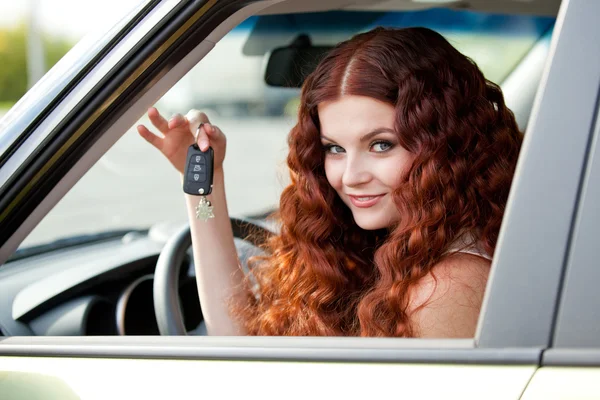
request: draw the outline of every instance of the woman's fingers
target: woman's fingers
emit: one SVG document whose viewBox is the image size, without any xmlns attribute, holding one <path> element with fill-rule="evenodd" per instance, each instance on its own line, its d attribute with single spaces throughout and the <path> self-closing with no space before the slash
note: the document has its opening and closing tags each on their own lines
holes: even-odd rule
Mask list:
<svg viewBox="0 0 600 400">
<path fill-rule="evenodd" d="M 198 134 L 197 138 L 197 142 L 199 147 L 202 151 L 206 151 L 210 145 L 218 145 L 225 140 L 225 137 L 221 130 L 216 126 L 209 123 L 203 123 Z"/>
<path fill-rule="evenodd" d="M 161 150 L 162 139 L 150 131 L 143 125 L 137 125 L 137 130 L 141 137 L 143 138 L 152 145 L 158 149 Z"/>
<path fill-rule="evenodd" d="M 199 148 L 203 151 L 207 151 L 208 147 L 211 145 L 211 141 L 208 135 L 209 131 L 206 129 L 210 126 L 208 116 L 204 113 L 194 109 L 192 109 L 187 113 L 185 117 L 189 122 L 190 131 L 196 136 L 196 141 Z"/>
<path fill-rule="evenodd" d="M 204 124 L 198 129 L 197 142 L 199 149 L 204 152 L 207 151 L 210 145 L 210 141 L 206 132 L 206 124 Z"/>
<path fill-rule="evenodd" d="M 207 123 L 203 126 L 210 140 L 215 141 L 219 141 L 223 139 L 224 139 L 224 135 L 220 129 L 215 125 L 209 124 L 211 123 Z"/>
<path fill-rule="evenodd" d="M 161 133 L 166 134 L 169 129 L 167 120 L 163 117 L 162 116 L 156 108 L 152 107 L 148 109 L 148 116 L 151 122 Z"/>
<path fill-rule="evenodd" d="M 181 133 L 183 129 L 196 137 L 196 142 L 202 151 L 207 151 L 210 145 L 218 148 L 224 146 L 225 142 L 225 136 L 217 126 L 211 124 L 206 114 L 194 109 L 190 110 L 186 115 L 176 114 L 168 121 L 162 117 L 156 108 L 153 107 L 148 110 L 148 116 L 153 124 L 165 137 L 161 137 L 153 133 L 144 125 L 138 125 L 137 129 L 140 135 L 147 141 L 162 152 L 165 146 L 169 144 L 169 138 L 174 138 L 177 136 L 171 136 L 171 132 L 177 131 Z"/>
<path fill-rule="evenodd" d="M 187 119 L 180 114 L 175 114 L 168 122 L 168 130 L 171 130 L 179 128 L 186 125 L 188 123 Z"/>
</svg>

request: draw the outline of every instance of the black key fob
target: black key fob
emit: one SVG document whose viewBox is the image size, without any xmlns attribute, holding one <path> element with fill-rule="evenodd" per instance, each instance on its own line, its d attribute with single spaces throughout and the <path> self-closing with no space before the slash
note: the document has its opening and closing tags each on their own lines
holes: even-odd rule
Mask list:
<svg viewBox="0 0 600 400">
<path fill-rule="evenodd" d="M 204 196 L 211 193 L 213 181 L 213 156 L 214 152 L 211 146 L 205 153 L 201 151 L 197 144 L 194 144 L 189 147 L 186 159 L 184 180 L 183 187 L 184 192 L 191 195 L 200 195 Z"/>
</svg>

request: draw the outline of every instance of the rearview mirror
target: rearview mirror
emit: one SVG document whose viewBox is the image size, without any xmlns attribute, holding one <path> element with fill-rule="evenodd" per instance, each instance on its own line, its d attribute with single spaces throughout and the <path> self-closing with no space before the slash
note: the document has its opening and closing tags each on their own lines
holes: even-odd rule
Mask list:
<svg viewBox="0 0 600 400">
<path fill-rule="evenodd" d="M 306 78 L 316 67 L 323 58 L 333 47 L 329 46 L 312 46 L 310 39 L 307 35 L 303 34 L 297 37 L 289 46 L 277 48 L 272 51 L 269 57 L 265 74 L 265 81 L 267 85 L 277 87 L 296 88 L 300 88 Z"/>
</svg>

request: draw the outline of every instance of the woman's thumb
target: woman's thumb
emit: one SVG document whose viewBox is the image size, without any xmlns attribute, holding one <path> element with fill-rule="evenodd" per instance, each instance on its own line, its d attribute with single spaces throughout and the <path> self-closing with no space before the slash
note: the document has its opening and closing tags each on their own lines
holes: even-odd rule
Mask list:
<svg viewBox="0 0 600 400">
<path fill-rule="evenodd" d="M 189 121 L 191 129 L 195 129 L 200 123 L 207 123 L 210 121 L 209 120 L 205 113 L 198 111 L 200 110 L 192 109 L 187 113 L 185 117 Z"/>
</svg>

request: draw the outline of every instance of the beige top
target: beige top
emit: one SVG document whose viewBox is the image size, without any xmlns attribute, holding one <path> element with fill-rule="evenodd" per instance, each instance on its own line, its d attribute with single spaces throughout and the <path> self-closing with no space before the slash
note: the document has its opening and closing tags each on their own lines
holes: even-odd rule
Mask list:
<svg viewBox="0 0 600 400">
<path fill-rule="evenodd" d="M 486 259 L 490 261 L 493 259 L 480 245 L 478 241 L 476 241 L 472 234 L 465 234 L 460 237 L 451 245 L 447 253 L 462 253 L 475 255 Z"/>
</svg>

